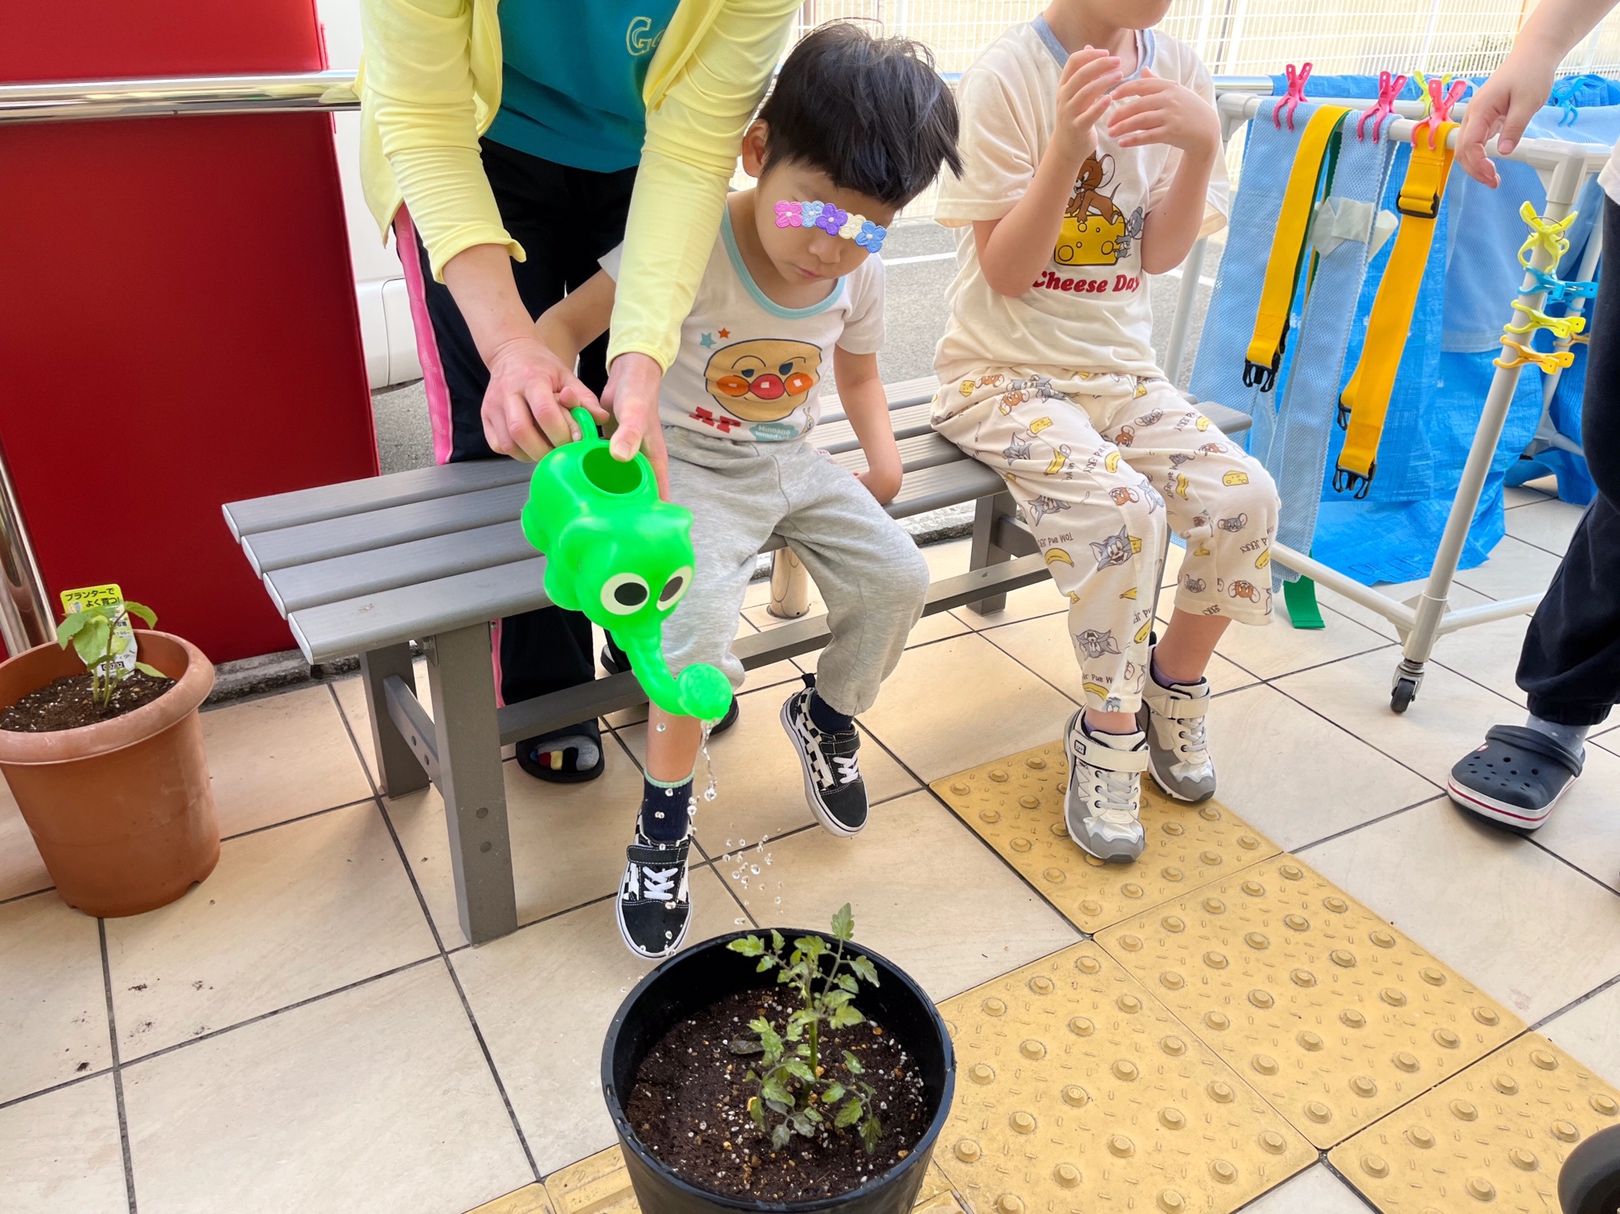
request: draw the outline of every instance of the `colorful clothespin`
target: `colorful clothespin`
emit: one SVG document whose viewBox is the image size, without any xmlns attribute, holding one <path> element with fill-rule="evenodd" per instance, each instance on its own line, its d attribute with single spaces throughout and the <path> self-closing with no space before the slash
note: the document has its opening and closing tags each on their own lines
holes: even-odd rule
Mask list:
<svg viewBox="0 0 1620 1214">
<path fill-rule="evenodd" d="M 1451 110 L 1469 89 L 1469 82 L 1465 80 L 1453 81 L 1430 78 L 1425 81 L 1430 113 L 1416 125 L 1412 133 L 1412 142 L 1416 144 L 1422 131 L 1427 130 L 1428 148 L 1432 151 L 1437 147 L 1436 138 L 1440 126 L 1450 120 Z"/>
<path fill-rule="evenodd" d="M 1526 266 L 1533 280 L 1532 285 L 1519 288 L 1519 294 L 1532 294 L 1545 291 L 1547 303 L 1567 303 L 1576 299 L 1594 299 L 1597 292 L 1597 283 L 1593 281 L 1561 281 L 1552 274 Z"/>
<path fill-rule="evenodd" d="M 1582 75 L 1576 75 L 1557 82 L 1551 91 L 1547 102 L 1547 106 L 1558 106 L 1563 110 L 1557 125 L 1561 127 L 1574 124 L 1579 118 L 1579 107 L 1573 102 L 1573 95 L 1593 77 Z"/>
<path fill-rule="evenodd" d="M 1362 113 L 1356 123 L 1357 139 L 1364 139 L 1363 126 L 1369 118 L 1373 119 L 1373 141 L 1379 140 L 1384 119 L 1394 115 L 1394 102 L 1406 85 L 1408 78 L 1405 74 L 1394 75 L 1388 71 L 1381 71 L 1378 99 L 1375 105 Z"/>
<path fill-rule="evenodd" d="M 1529 201 L 1525 201 L 1520 208 L 1521 219 L 1531 228 L 1530 234 L 1519 250 L 1518 256 L 1521 266 L 1531 270 L 1535 249 L 1543 249 L 1549 254 L 1551 268 L 1555 270 L 1558 264 L 1569 248 L 1569 241 L 1564 234 L 1578 216 L 1573 210 L 1560 221 L 1548 220 L 1538 215 L 1534 207 Z"/>
<path fill-rule="evenodd" d="M 1559 317 L 1552 317 L 1527 305 L 1520 299 L 1512 302 L 1513 309 L 1525 318 L 1521 324 L 1508 323 L 1505 327 L 1505 332 L 1525 334 L 1540 329 L 1545 329 L 1558 339 L 1570 339 L 1584 331 L 1586 318 L 1580 315 L 1570 315 Z"/>
<path fill-rule="evenodd" d="M 1294 131 L 1294 112 L 1305 99 L 1305 87 L 1312 70 L 1312 63 L 1306 62 L 1298 69 L 1292 64 L 1288 64 L 1285 69 L 1288 82 L 1288 88 L 1285 96 L 1274 106 L 1273 121 L 1278 130 L 1282 128 L 1282 114 L 1286 107 L 1289 131 Z"/>
<path fill-rule="evenodd" d="M 1510 359 L 1499 357 L 1493 360 L 1494 365 L 1509 369 L 1533 364 L 1548 373 L 1567 368 L 1573 364 L 1575 355 L 1569 350 L 1548 352 L 1539 351 L 1504 336 L 1501 345 L 1516 352 L 1514 357 Z"/>
</svg>

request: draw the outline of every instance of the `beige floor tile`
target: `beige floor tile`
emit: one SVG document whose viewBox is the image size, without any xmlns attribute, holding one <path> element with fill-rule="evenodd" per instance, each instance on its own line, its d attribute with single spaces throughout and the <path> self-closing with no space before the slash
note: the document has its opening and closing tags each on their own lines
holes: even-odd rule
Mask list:
<svg viewBox="0 0 1620 1214">
<path fill-rule="evenodd" d="M 905 969 L 935 1000 L 944 999 L 1076 941 L 1080 935 L 929 794 L 921 791 L 875 809 L 865 831 L 855 839 L 836 839 L 822 831 L 806 832 L 768 845 L 774 862 L 745 888 L 733 881 L 733 889 L 761 924 L 824 929 L 842 903 L 853 905 L 857 939 Z"/>
<path fill-rule="evenodd" d="M 1069 602 L 1050 580 L 1050 578 L 1012 591 L 1006 595 L 1006 605 L 1001 611 L 986 615 L 964 607 L 955 608 L 953 614 L 972 629 L 981 630 L 1042 616 L 1067 613 Z"/>
<path fill-rule="evenodd" d="M 603 901 L 451 957 L 542 1175 L 611 1145 L 616 1141 L 600 1090 L 600 1057 L 605 1031 L 629 990 L 652 966 L 629 953 L 618 932 L 612 901 Z M 693 919 L 689 939 L 694 943 L 736 929 L 742 912 L 708 867 L 692 872 Z"/>
<path fill-rule="evenodd" d="M 363 686 L 358 675 L 333 681 L 330 686 L 348 723 L 368 773 L 375 779 L 373 747 L 370 730 L 370 723 Z M 425 659 L 419 659 L 413 664 L 417 695 L 431 719 L 432 705 Z"/>
<path fill-rule="evenodd" d="M 1437 795 L 1434 786 L 1271 687 L 1254 686 L 1217 699 L 1209 718 L 1208 737 L 1219 776 L 1221 802 L 1289 851 Z"/>
<path fill-rule="evenodd" d="M 1514 680 L 1530 616 L 1526 614 L 1458 630 L 1438 639 L 1432 656 L 1433 660 L 1523 706 L 1527 701 Z"/>
<path fill-rule="evenodd" d="M 1084 698 L 1080 669 L 1076 660 L 1065 614 L 1038 618 L 983 631 L 982 636 L 1077 702 Z M 1256 683 L 1256 677 L 1216 654 L 1206 672 L 1213 691 L 1217 695 Z"/>
<path fill-rule="evenodd" d="M 168 906 L 146 914 L 107 921 L 106 935 L 121 1056 L 125 1061 L 353 983 L 436 953 L 437 947 L 385 823 L 374 802 L 365 803 L 224 842 L 219 865 L 209 880 Z"/>
<path fill-rule="evenodd" d="M 227 705 L 201 715 L 222 836 L 229 836 L 371 796 L 371 786 L 328 688 L 318 685 L 240 704 Z"/>
<path fill-rule="evenodd" d="M 1442 799 L 1300 852 L 1302 858 L 1531 1024 L 1620 973 L 1620 896 L 1593 883 L 1532 844 L 1469 817 Z"/>
<path fill-rule="evenodd" d="M 700 755 L 694 784 L 700 798 L 695 828 L 700 847 L 712 857 L 816 822 L 806 803 L 801 763 L 780 722 L 781 692 L 769 690 L 742 695 L 739 720 L 730 732 L 711 746 L 717 797 L 712 803 L 701 799 L 709 775 Z M 884 749 L 864 733 L 859 763 L 872 805 L 920 787 Z M 623 739 L 639 762 L 645 760 L 646 730 L 626 730 Z M 624 840 L 616 840 L 621 868 Z"/>
<path fill-rule="evenodd" d="M 951 612 L 945 611 L 922 617 L 908 634 L 906 649 L 914 648 L 963 634 L 972 631 Z M 816 672 L 823 650 L 815 650 L 791 660 L 794 666 L 807 673 Z"/>
<path fill-rule="evenodd" d="M 572 785 L 547 784 L 532 778 L 514 762 L 503 763 L 519 924 L 528 923 L 614 892 L 624 868 L 624 849 L 631 836 L 643 789 L 641 771 L 612 735 L 604 735 L 608 750 L 604 774 L 594 781 Z M 443 801 L 436 789 L 430 788 L 384 803 L 447 949 L 466 944 L 457 913 Z"/>
<path fill-rule="evenodd" d="M 1498 544 L 1487 561 L 1474 569 L 1461 571 L 1456 576 L 1456 583 L 1495 599 L 1507 599 L 1541 592 L 1548 586 L 1560 562 L 1558 555 L 1517 539 L 1509 534 Z"/>
<path fill-rule="evenodd" d="M 106 1075 L 0 1110 L 0 1191 L 7 1214 L 124 1214 L 128 1205 L 117 1111 L 112 1075 Z"/>
<path fill-rule="evenodd" d="M 1615 1086 L 1620 1087 L 1620 996 L 1620 984 L 1610 987 L 1552 1020 L 1540 1026 L 1539 1031 L 1592 1069 L 1595 1073 Z"/>
<path fill-rule="evenodd" d="M 1556 499 L 1556 478 L 1541 478 L 1541 481 L 1527 483 L 1521 486 L 1510 486 L 1504 488 L 1505 507 L 1510 510 L 1523 506 Z M 1544 491 L 1534 486 L 1551 480 L 1552 486 L 1551 491 Z"/>
<path fill-rule="evenodd" d="M 142 1209 L 172 1214 L 387 1211 L 391 1214 L 457 1214 L 534 1180 L 450 976 L 436 960 L 130 1067 L 123 1073 L 133 1170 Z"/>
<path fill-rule="evenodd" d="M 1273 1189 L 1254 1202 L 1242 1207 L 1242 1214 L 1366 1214 L 1368 1208 L 1355 1192 L 1336 1177 L 1323 1164 L 1317 1164 Z"/>
<path fill-rule="evenodd" d="M 1563 554 L 1586 508 L 1554 499 L 1527 505 L 1507 513 L 1505 519 L 1506 534 L 1554 553 Z"/>
<path fill-rule="evenodd" d="M 861 717 L 863 725 L 888 746 L 905 765 L 926 781 L 1057 738 L 1076 705 L 979 635 L 953 638 L 908 652 L 885 685 L 875 708 Z"/>
<path fill-rule="evenodd" d="M 0 1056 L 0 1103 L 71 1079 L 77 1074 L 110 1066 L 111 1056 L 97 921 L 65 906 L 53 891 L 0 905 Z"/>
<path fill-rule="evenodd" d="M 1352 620 L 1326 616 L 1327 627 L 1319 630 L 1295 629 L 1283 612 L 1277 615 L 1271 624 L 1263 626 L 1230 625 L 1217 646 L 1217 653 L 1243 669 L 1263 678 L 1272 678 L 1388 645 L 1384 637 Z M 1161 600 L 1161 614 L 1168 620 L 1171 603 Z"/>
<path fill-rule="evenodd" d="M 1387 618 L 1331 589 L 1318 585 L 1317 597 L 1329 628 L 1333 627 L 1335 615 L 1349 618 L 1391 641 L 1399 641 L 1399 634 L 1394 624 Z M 1370 589 L 1395 603 L 1405 603 L 1423 591 L 1425 583 L 1420 581 L 1397 584 L 1380 584 Z M 1454 607 L 1464 607 L 1492 602 L 1487 596 L 1454 583 L 1448 597 L 1449 604 Z"/>
<path fill-rule="evenodd" d="M 1534 833 L 1536 843 L 1558 854 L 1580 869 L 1611 888 L 1620 889 L 1620 829 L 1616 828 L 1617 803 L 1620 799 L 1620 757 L 1600 747 L 1587 745 L 1582 777 L 1573 784 L 1552 811 L 1546 824 Z"/>
<path fill-rule="evenodd" d="M 49 888 L 52 883 L 25 821 L 17 807 L 8 787 L 0 781 L 0 901 Z"/>
</svg>

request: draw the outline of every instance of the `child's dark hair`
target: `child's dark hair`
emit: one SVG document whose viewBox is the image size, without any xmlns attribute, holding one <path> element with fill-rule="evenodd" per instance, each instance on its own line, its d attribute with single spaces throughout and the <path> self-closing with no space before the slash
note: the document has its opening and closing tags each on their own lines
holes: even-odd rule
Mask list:
<svg viewBox="0 0 1620 1214">
<path fill-rule="evenodd" d="M 934 68 L 931 53 L 922 44 L 899 37 L 875 38 L 855 23 L 842 22 L 823 25 L 800 41 L 781 67 L 775 86 L 757 116 L 768 124 L 765 166 L 779 160 L 797 161 L 826 173 L 835 185 L 898 206 L 913 200 L 934 180 L 944 162 L 959 176 L 963 164 L 957 148 L 959 121 L 953 96 Z"/>
</svg>

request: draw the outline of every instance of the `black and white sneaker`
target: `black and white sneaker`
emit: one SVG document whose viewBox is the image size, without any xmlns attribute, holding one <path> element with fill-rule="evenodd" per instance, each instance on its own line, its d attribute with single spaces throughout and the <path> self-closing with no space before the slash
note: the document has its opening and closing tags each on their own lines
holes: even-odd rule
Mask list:
<svg viewBox="0 0 1620 1214">
<path fill-rule="evenodd" d="M 621 936 L 631 951 L 646 960 L 661 960 L 679 950 L 687 934 L 691 913 L 688 883 L 688 859 L 691 842 L 690 829 L 683 839 L 672 843 L 659 843 L 647 839 L 638 829 L 634 842 L 627 849 L 627 863 L 617 901 L 616 916 Z"/>
<path fill-rule="evenodd" d="M 864 782 L 858 766 L 859 734 L 854 727 L 835 733 L 825 733 L 816 726 L 808 711 L 813 689 L 813 676 L 806 675 L 806 688 L 789 697 L 782 707 L 780 715 L 783 727 L 792 741 L 801 761 L 808 804 L 820 823 L 830 832 L 841 837 L 853 836 L 865 827 L 868 816 L 868 805 Z"/>
</svg>

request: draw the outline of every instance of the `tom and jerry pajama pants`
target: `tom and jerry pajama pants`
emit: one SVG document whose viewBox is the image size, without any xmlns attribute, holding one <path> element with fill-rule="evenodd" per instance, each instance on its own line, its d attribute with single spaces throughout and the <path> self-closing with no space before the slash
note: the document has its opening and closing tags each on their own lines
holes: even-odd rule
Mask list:
<svg viewBox="0 0 1620 1214">
<path fill-rule="evenodd" d="M 1070 599 L 1069 628 L 1082 674 L 1087 706 L 1099 711 L 1135 711 L 1140 705 L 1167 526 L 1187 541 L 1174 606 L 1189 613 L 1224 616 L 1248 624 L 1265 624 L 1271 616 L 1270 546 L 1276 531 L 1278 500 L 1273 481 L 1257 461 L 1224 435 L 1167 381 L 1098 371 L 1060 378 L 1014 370 L 988 370 L 941 385 L 931 421 L 938 432 L 1002 475 L 1039 545 L 1056 585 Z"/>
</svg>

